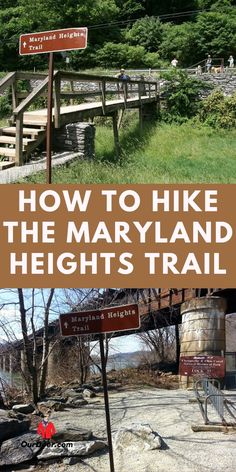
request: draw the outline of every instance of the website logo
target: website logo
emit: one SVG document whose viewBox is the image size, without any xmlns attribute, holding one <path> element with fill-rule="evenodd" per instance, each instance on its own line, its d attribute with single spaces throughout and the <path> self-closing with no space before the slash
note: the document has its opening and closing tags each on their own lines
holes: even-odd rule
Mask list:
<svg viewBox="0 0 236 472">
<path fill-rule="evenodd" d="M 53 422 L 49 421 L 45 417 L 39 424 L 37 430 L 37 434 L 39 434 L 42 438 L 43 439 L 51 439 L 52 437 L 56 432 L 55 426 L 54 426 Z"/>
</svg>

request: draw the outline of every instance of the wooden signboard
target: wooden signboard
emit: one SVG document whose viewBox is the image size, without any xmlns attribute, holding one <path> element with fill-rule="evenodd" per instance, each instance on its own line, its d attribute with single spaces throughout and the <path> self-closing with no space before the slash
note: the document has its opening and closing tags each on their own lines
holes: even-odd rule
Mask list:
<svg viewBox="0 0 236 472">
<path fill-rule="evenodd" d="M 129 304 L 127 305 L 110 307 L 102 309 L 89 311 L 70 313 L 60 315 L 60 328 L 62 336 L 76 336 L 103 333 L 134 330 L 140 328 L 140 320 L 138 306 L 137 304 Z"/>
<path fill-rule="evenodd" d="M 83 27 L 84 28 L 72 28 L 42 32 L 31 33 L 27 34 L 20 35 L 19 50 L 20 55 L 28 55 L 46 53 L 53 52 L 57 52 L 81 49 L 85 49 L 87 46 L 87 28 Z"/>
</svg>

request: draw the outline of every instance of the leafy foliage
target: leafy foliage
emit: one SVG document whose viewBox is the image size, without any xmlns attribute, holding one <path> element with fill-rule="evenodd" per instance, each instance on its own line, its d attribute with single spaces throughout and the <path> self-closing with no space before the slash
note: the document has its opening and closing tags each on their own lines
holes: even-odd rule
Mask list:
<svg viewBox="0 0 236 472">
<path fill-rule="evenodd" d="M 164 87 L 165 107 L 162 113 L 162 120 L 169 122 L 183 122 L 197 114 L 199 107 L 199 103 L 198 96 L 202 89 L 203 85 L 199 80 L 188 76 L 188 74 L 182 71 L 174 70 L 163 75 L 163 78 L 167 81 Z"/>
<path fill-rule="evenodd" d="M 125 35 L 125 39 L 131 44 L 143 46 L 146 50 L 152 52 L 157 51 L 161 43 L 162 39 L 162 32 L 163 28 L 161 23 L 159 19 L 152 17 L 145 16 L 145 17 L 140 19 L 136 21 L 132 27 L 128 29 Z"/>
<path fill-rule="evenodd" d="M 148 0 L 78 0 L 6 0 L 0 4 L 0 68 L 4 70 L 27 69 L 45 69 L 45 55 L 18 57 L 19 34 L 53 29 L 82 26 L 89 26 L 88 46 L 86 50 L 71 53 L 73 67 L 92 67 L 107 63 L 107 52 L 112 51 L 112 65 L 119 67 L 121 62 L 126 65 L 158 67 L 165 60 L 168 64 L 175 55 L 179 61 L 179 66 L 190 66 L 199 61 L 204 60 L 207 54 L 214 56 L 228 58 L 229 54 L 236 56 L 236 0 L 218 0 L 211 2 L 207 0 Z M 61 66 L 63 60 L 58 53 L 56 57 L 57 67 Z M 159 19 L 159 15 L 165 15 L 164 19 Z M 126 60 L 124 47 L 126 48 L 127 60 Z M 198 13 L 199 8 L 204 11 Z M 155 57 L 148 55 L 155 53 Z"/>
<path fill-rule="evenodd" d="M 6 95 L 4 95 L 0 97 L 0 118 L 2 118 L 6 116 L 9 116 L 10 111 L 11 113 L 11 108 L 8 96 Z"/>
<path fill-rule="evenodd" d="M 145 50 L 143 46 L 131 46 L 127 44 L 120 43 L 116 44 L 109 42 L 104 45 L 102 49 L 97 52 L 97 60 L 99 65 L 107 67 L 128 66 L 135 66 L 138 64 L 142 64 L 144 60 L 145 54 Z"/>
<path fill-rule="evenodd" d="M 202 101 L 199 114 L 200 121 L 204 122 L 206 124 L 215 128 L 221 128 L 232 129 L 236 127 L 236 93 L 230 97 L 225 97 L 223 93 L 219 90 L 216 90 L 203 101 Z"/>
</svg>

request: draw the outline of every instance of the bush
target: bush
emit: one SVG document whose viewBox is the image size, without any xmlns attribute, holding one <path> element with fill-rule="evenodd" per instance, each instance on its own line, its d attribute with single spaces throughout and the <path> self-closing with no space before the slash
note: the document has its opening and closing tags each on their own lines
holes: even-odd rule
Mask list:
<svg viewBox="0 0 236 472">
<path fill-rule="evenodd" d="M 149 68 L 153 69 L 157 68 L 158 69 L 163 67 L 167 67 L 167 65 L 164 61 L 160 59 L 160 57 L 158 53 L 151 52 L 147 52 L 144 57 L 143 61 L 143 65 Z"/>
<path fill-rule="evenodd" d="M 0 118 L 1 118 L 5 117 L 11 113 L 11 108 L 8 95 L 4 95 L 0 97 Z"/>
<path fill-rule="evenodd" d="M 195 78 L 190 78 L 186 72 L 177 70 L 174 70 L 162 75 L 166 82 L 163 89 L 163 97 L 165 100 L 165 108 L 162 110 L 161 115 L 163 120 L 169 122 L 179 122 L 181 123 L 194 116 L 198 113 L 200 104 L 199 95 L 204 86 L 202 82 Z"/>
<path fill-rule="evenodd" d="M 204 100 L 202 101 L 199 113 L 199 117 L 200 121 L 206 124 L 215 128 L 220 128 L 231 129 L 236 127 L 236 93 L 230 97 L 225 97 L 222 91 L 216 90 Z"/>
</svg>

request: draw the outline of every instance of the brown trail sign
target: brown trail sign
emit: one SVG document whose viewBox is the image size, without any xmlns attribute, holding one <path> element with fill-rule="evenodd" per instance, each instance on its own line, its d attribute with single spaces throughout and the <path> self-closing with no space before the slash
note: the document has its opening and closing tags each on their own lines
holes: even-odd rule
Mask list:
<svg viewBox="0 0 236 472">
<path fill-rule="evenodd" d="M 50 31 L 25 34 L 20 36 L 19 51 L 20 55 L 28 55 L 45 53 L 52 52 L 57 52 L 80 49 L 83 49 L 87 47 L 87 28 L 69 28 L 67 29 L 56 30 Z"/>
<path fill-rule="evenodd" d="M 71 336 L 86 335 L 100 333 L 107 333 L 112 332 L 134 330 L 140 328 L 140 318 L 137 304 L 128 304 L 130 305 L 116 306 L 102 309 L 83 312 L 79 312 L 64 314 L 60 315 L 60 328 L 62 336 Z"/>
<path fill-rule="evenodd" d="M 180 366 L 179 371 L 181 376 L 205 376 L 211 378 L 224 378 L 225 374 L 225 358 L 220 356 L 181 356 L 180 359 Z"/>
<path fill-rule="evenodd" d="M 108 393 L 104 347 L 103 333 L 125 331 L 138 329 L 140 325 L 139 309 L 137 304 L 129 304 L 127 305 L 117 306 L 88 311 L 61 314 L 59 319 L 60 329 L 62 336 L 80 336 L 92 334 L 99 334 L 99 340 L 101 360 L 104 395 L 104 397 L 108 440 L 110 467 L 110 472 L 115 472 L 114 463 L 111 428 Z"/>
<path fill-rule="evenodd" d="M 52 179 L 51 174 L 51 167 L 52 155 L 51 151 L 52 133 L 52 113 L 53 91 L 54 69 L 54 52 L 58 52 L 72 50 L 85 49 L 87 46 L 87 33 L 88 31 L 86 27 L 78 28 L 70 28 L 58 30 L 54 30 L 43 32 L 39 32 L 20 35 L 19 50 L 19 55 L 31 55 L 45 53 L 49 53 L 49 69 L 47 111 L 47 147 L 46 151 L 47 157 L 46 171 L 47 179 L 47 183 L 50 184 Z"/>
</svg>

